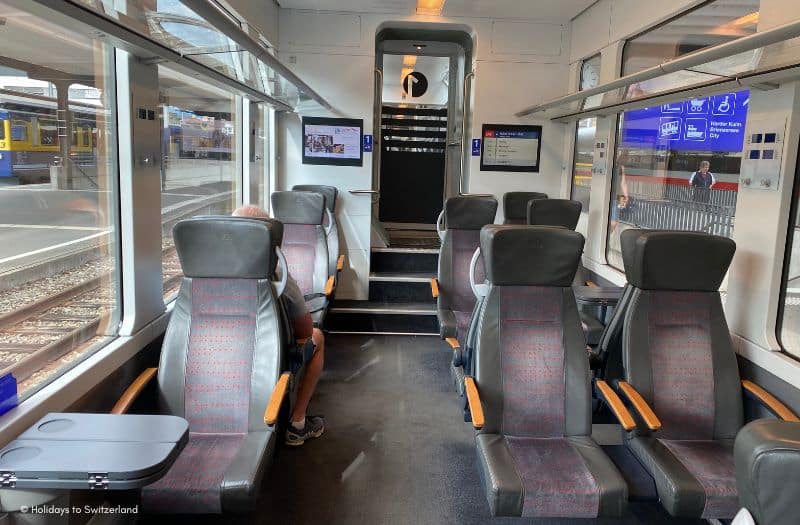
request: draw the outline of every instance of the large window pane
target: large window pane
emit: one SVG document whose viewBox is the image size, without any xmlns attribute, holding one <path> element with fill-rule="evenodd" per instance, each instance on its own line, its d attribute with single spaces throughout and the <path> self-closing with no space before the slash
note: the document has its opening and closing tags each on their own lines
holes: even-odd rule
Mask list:
<svg viewBox="0 0 800 525">
<path fill-rule="evenodd" d="M 116 133 L 113 64 L 113 50 L 101 42 L 53 24 L 0 2 L 4 46 L 0 63 L 0 273 L 0 375 L 13 373 L 23 399 L 107 342 L 116 334 L 120 314 L 118 284 Z"/>
<path fill-rule="evenodd" d="M 158 66 L 162 121 L 162 148 L 164 157 L 162 164 L 162 263 L 165 299 L 172 298 L 177 291 L 182 273 L 172 238 L 172 228 L 179 220 L 203 214 L 230 214 L 235 207 L 240 174 L 237 169 L 237 142 L 236 101 L 233 95 L 163 66 Z"/>
<path fill-rule="evenodd" d="M 625 112 L 619 119 L 616 160 L 613 174 L 607 253 L 608 263 L 622 270 L 619 238 L 621 232 L 630 228 L 691 230 L 732 237 L 733 230 L 743 145 L 750 91 L 744 90 L 696 99 L 679 100 L 672 103 Z M 707 162 L 708 173 L 703 172 Z"/>
</svg>

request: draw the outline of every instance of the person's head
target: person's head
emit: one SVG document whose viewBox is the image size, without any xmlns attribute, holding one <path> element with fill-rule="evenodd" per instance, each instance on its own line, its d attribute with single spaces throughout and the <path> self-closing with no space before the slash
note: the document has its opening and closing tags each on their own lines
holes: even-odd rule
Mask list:
<svg viewBox="0 0 800 525">
<path fill-rule="evenodd" d="M 247 204 L 240 207 L 233 211 L 232 216 L 237 217 L 264 218 L 270 218 L 268 213 L 266 211 L 255 205 Z"/>
<path fill-rule="evenodd" d="M 710 163 L 707 161 L 701 161 L 699 165 L 698 171 L 702 173 L 706 173 L 709 171 L 710 167 Z"/>
</svg>

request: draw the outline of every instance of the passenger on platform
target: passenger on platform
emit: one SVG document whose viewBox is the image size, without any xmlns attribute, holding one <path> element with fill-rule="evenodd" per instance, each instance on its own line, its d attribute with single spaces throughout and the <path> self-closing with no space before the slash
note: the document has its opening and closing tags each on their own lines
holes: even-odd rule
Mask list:
<svg viewBox="0 0 800 525">
<path fill-rule="evenodd" d="M 324 362 L 324 335 L 320 329 L 313 327 L 312 318 L 307 308 L 303 295 L 294 279 L 289 274 L 283 296 L 286 300 L 287 313 L 292 324 L 295 338 L 299 340 L 311 338 L 314 347 L 313 352 L 306 365 L 306 371 L 299 389 L 286 434 L 286 444 L 292 446 L 302 445 L 307 439 L 319 437 L 324 433 L 324 419 L 320 416 L 307 415 L 306 412 L 322 371 Z M 233 216 L 242 217 L 269 218 L 268 214 L 262 209 L 254 205 L 245 205 L 233 211 Z"/>
<path fill-rule="evenodd" d="M 693 189 L 693 199 L 695 202 L 708 203 L 710 199 L 710 193 L 716 181 L 712 173 L 709 171 L 710 167 L 710 163 L 707 161 L 701 161 L 698 170 L 690 177 L 689 184 Z"/>
</svg>

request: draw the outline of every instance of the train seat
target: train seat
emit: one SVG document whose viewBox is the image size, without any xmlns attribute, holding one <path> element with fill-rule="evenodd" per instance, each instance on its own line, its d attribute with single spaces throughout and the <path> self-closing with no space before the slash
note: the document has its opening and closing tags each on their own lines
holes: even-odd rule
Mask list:
<svg viewBox="0 0 800 525">
<path fill-rule="evenodd" d="M 756 525 L 788 525 L 797 523 L 800 512 L 800 481 L 797 477 L 797 473 L 800 468 L 800 423 L 765 419 L 748 423 L 737 435 L 734 445 L 734 457 L 736 476 L 740 503 L 750 514 Z"/>
<path fill-rule="evenodd" d="M 541 226 L 485 226 L 481 233 L 481 250 L 485 258 L 487 278 L 487 292 L 477 330 L 475 376 L 464 378 L 474 427 L 480 470 L 491 512 L 495 516 L 556 517 L 571 518 L 620 517 L 626 505 L 627 487 L 618 470 L 591 437 L 591 401 L 588 363 L 576 304 L 571 285 L 585 241 L 581 234 L 561 228 Z"/>
<path fill-rule="evenodd" d="M 190 425 L 190 441 L 166 476 L 142 490 L 142 506 L 146 512 L 169 513 L 240 513 L 252 510 L 265 472 L 272 460 L 278 410 L 290 389 L 291 375 L 283 370 L 285 357 L 278 297 L 282 287 L 271 282 L 277 264 L 275 224 L 234 217 L 206 217 L 180 221 L 174 228 L 174 240 L 184 274 L 179 293 L 164 340 L 157 375 L 159 408 L 161 412 L 186 418 Z M 113 413 L 124 413 L 156 371 L 149 368 L 131 386 L 114 408 Z"/>
<path fill-rule="evenodd" d="M 503 197 L 503 206 L 504 224 L 526 224 L 527 218 L 527 205 L 529 201 L 534 200 L 547 199 L 549 195 L 539 192 L 534 192 L 514 191 L 505 193 Z"/>
<path fill-rule="evenodd" d="M 498 203 L 493 197 L 451 197 L 446 200 L 443 213 L 446 228 L 442 236 L 438 262 L 438 277 L 432 283 L 432 293 L 437 299 L 437 309 L 441 338 L 455 338 L 462 342 L 476 301 L 470 286 L 468 271 L 473 254 L 479 245 L 480 230 L 484 225 L 493 223 Z"/>
<path fill-rule="evenodd" d="M 534 199 L 527 202 L 527 225 L 558 226 L 573 230 L 577 227 L 583 205 L 578 201 L 563 199 Z M 589 313 L 579 310 L 581 321 L 587 344 L 594 347 L 599 343 L 604 327 L 600 321 Z M 586 272 L 580 263 L 573 283 L 581 286 L 586 286 Z"/>
<path fill-rule="evenodd" d="M 274 217 L 284 223 L 284 234 L 282 248 L 287 260 L 291 275 L 297 283 L 304 297 L 315 324 L 320 327 L 323 323 L 335 282 L 334 274 L 330 274 L 326 229 L 323 225 L 326 210 L 325 197 L 322 193 L 299 191 L 282 191 L 272 193 L 271 199 Z"/>
<path fill-rule="evenodd" d="M 344 262 L 344 255 L 340 253 L 340 249 L 338 223 L 336 217 L 336 208 L 338 192 L 337 188 L 333 186 L 323 185 L 296 185 L 292 187 L 292 191 L 304 191 L 320 193 L 325 196 L 325 202 L 327 210 L 324 219 L 323 226 L 328 229 L 326 236 L 329 260 L 329 275 L 334 275 L 338 279 L 338 274 L 342 269 Z"/>
<path fill-rule="evenodd" d="M 498 204 L 493 197 L 448 197 L 442 213 L 446 230 L 440 233 L 442 238 L 438 262 L 438 277 L 431 281 L 432 295 L 437 298 L 437 316 L 439 321 L 441 337 L 447 340 L 457 355 L 461 351 L 476 305 L 476 299 L 471 288 L 469 274 L 471 260 L 479 245 L 480 230 L 485 224 L 493 224 Z M 463 384 L 463 370 L 458 357 L 454 354 L 453 375 L 456 385 Z"/>
<path fill-rule="evenodd" d="M 634 230 L 622 245 L 626 274 L 631 288 L 628 310 L 623 321 L 623 358 L 626 381 L 620 381 L 618 387 L 637 411 L 641 420 L 626 444 L 654 479 L 660 502 L 671 515 L 684 518 L 731 519 L 738 509 L 733 450 L 734 439 L 743 424 L 742 387 L 751 392 L 753 383 L 740 381 L 737 362 L 718 291 L 735 251 L 735 243 L 728 238 L 693 232 Z"/>
</svg>

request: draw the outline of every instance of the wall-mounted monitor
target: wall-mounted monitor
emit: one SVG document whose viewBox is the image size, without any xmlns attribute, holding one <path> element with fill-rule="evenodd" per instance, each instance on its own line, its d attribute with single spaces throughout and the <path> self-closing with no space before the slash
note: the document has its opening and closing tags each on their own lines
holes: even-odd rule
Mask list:
<svg viewBox="0 0 800 525">
<path fill-rule="evenodd" d="M 539 172 L 541 145 L 542 127 L 533 125 L 484 124 L 482 128 L 481 171 Z"/>
<path fill-rule="evenodd" d="M 363 119 L 330 118 L 322 117 L 302 117 L 303 153 L 302 160 L 303 164 L 346 166 L 363 166 L 363 161 L 362 145 L 363 141 Z"/>
</svg>

